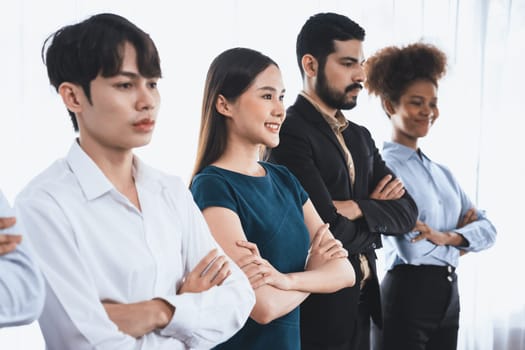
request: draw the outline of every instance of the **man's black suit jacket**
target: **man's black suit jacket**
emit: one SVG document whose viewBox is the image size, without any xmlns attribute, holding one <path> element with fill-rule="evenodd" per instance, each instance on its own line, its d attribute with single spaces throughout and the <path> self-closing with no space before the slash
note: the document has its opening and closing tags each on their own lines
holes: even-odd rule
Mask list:
<svg viewBox="0 0 525 350">
<path fill-rule="evenodd" d="M 332 234 L 341 241 L 349 253 L 349 258 L 356 272 L 356 286 L 328 295 L 313 294 L 301 305 L 301 333 L 315 340 L 337 344 L 348 342 L 348 337 L 352 336 L 350 329 L 357 316 L 357 305 L 359 301 L 359 285 L 362 275 L 359 265 L 358 253 L 366 254 L 373 272 L 373 279 L 367 282 L 365 300 L 370 313 L 376 324 L 382 325 L 381 307 L 375 260 L 375 249 L 382 247 L 380 234 L 394 235 L 407 233 L 413 229 L 417 216 L 417 206 L 408 193 L 398 200 L 373 200 L 368 198 L 379 182 L 387 173 L 395 176 L 385 164 L 369 132 L 366 128 L 351 122 L 343 132 L 344 141 L 351 153 L 355 166 L 355 180 L 353 188 L 350 183 L 348 169 L 343 151 L 333 131 L 318 110 L 300 94 L 296 101 L 287 111 L 287 116 L 281 128 L 279 146 L 271 151 L 269 161 L 287 166 L 299 180 L 306 191 L 324 222 L 329 222 Z M 331 200 L 353 200 L 357 202 L 363 214 L 362 218 L 353 221 L 339 214 Z"/>
</svg>

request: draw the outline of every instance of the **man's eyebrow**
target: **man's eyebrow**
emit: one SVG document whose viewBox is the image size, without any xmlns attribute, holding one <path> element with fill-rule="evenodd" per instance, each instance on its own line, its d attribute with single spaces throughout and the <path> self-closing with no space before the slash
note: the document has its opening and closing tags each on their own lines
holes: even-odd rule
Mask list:
<svg viewBox="0 0 525 350">
<path fill-rule="evenodd" d="M 341 61 L 350 61 L 355 63 L 359 63 L 359 60 L 357 58 L 350 56 L 345 56 L 340 58 Z M 364 60 L 363 61 L 364 63 Z"/>
<path fill-rule="evenodd" d="M 132 79 L 136 79 L 140 77 L 141 76 L 137 73 L 128 71 L 120 71 L 116 74 L 119 75 L 128 77 Z"/>
</svg>

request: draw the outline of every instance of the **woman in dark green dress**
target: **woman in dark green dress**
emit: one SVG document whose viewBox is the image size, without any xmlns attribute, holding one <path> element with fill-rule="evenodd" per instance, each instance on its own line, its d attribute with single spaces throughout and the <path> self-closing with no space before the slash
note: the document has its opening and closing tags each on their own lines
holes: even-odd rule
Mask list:
<svg viewBox="0 0 525 350">
<path fill-rule="evenodd" d="M 283 102 L 284 90 L 280 70 L 274 61 L 254 50 L 243 48 L 234 48 L 221 53 L 212 63 L 208 72 L 205 89 L 197 159 L 191 186 L 194 197 L 205 217 L 215 238 L 227 254 L 243 269 L 255 291 L 257 301 L 250 318 L 239 332 L 229 340 L 219 345 L 216 349 L 300 349 L 299 322 L 299 305 L 311 293 L 329 293 L 354 285 L 354 271 L 346 258 L 347 254 L 340 242 L 334 239 L 328 228 L 322 221 L 297 179 L 285 167 L 260 161 L 261 150 L 277 146 L 279 142 L 279 128 L 285 117 Z"/>
</svg>

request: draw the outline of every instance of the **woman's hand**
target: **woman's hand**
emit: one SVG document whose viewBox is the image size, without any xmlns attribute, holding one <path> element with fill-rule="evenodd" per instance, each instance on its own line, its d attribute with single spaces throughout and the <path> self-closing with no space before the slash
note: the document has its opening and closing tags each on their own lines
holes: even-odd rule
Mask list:
<svg viewBox="0 0 525 350">
<path fill-rule="evenodd" d="M 317 231 L 313 238 L 306 264 L 306 270 L 313 270 L 323 265 L 327 262 L 333 259 L 344 258 L 348 256 L 347 250 L 343 248 L 342 244 L 339 240 L 335 239 L 329 230 L 329 224 L 325 223 Z"/>
<path fill-rule="evenodd" d="M 282 290 L 288 290 L 292 289 L 291 279 L 287 275 L 280 272 L 276 269 L 266 260 L 261 257 L 256 244 L 246 241 L 239 241 L 235 243 L 240 247 L 247 248 L 252 253 L 242 257 L 236 262 L 248 278 L 254 290 L 264 285 L 269 285 Z"/>
</svg>

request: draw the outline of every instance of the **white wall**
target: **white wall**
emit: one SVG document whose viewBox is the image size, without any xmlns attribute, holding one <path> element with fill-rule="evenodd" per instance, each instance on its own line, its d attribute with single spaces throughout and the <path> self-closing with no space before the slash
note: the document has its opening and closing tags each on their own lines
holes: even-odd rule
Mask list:
<svg viewBox="0 0 525 350">
<path fill-rule="evenodd" d="M 156 167 L 189 179 L 196 148 L 201 98 L 205 74 L 212 59 L 223 50 L 237 45 L 261 50 L 279 63 L 287 90 L 286 105 L 291 104 L 301 86 L 295 55 L 295 38 L 301 26 L 310 15 L 323 11 L 339 12 L 353 18 L 366 29 L 365 55 L 387 45 L 411 42 L 423 38 L 441 47 L 450 57 L 449 73 L 440 86 L 441 116 L 431 135 L 422 145 L 427 153 L 451 168 L 469 194 L 488 210 L 503 235 L 502 240 L 506 248 L 524 242 L 520 228 L 521 206 L 510 205 L 507 200 L 524 193 L 521 179 L 525 169 L 520 157 L 524 147 L 519 145 L 522 96 L 518 94 L 525 78 L 523 66 L 524 1 L 454 0 L 358 0 L 351 1 L 271 0 L 260 2 L 233 0 L 196 0 L 187 2 L 120 0 L 46 0 L 21 0 L 0 2 L 0 65 L 3 69 L 0 96 L 3 108 L 0 113 L 0 186 L 11 202 L 22 187 L 34 176 L 67 151 L 74 137 L 69 118 L 58 96 L 50 86 L 40 56 L 41 45 L 46 37 L 60 26 L 78 21 L 98 12 L 114 12 L 129 18 L 152 36 L 160 52 L 164 77 L 159 84 L 162 96 L 160 116 L 152 143 L 136 152 L 147 162 Z M 350 119 L 371 129 L 379 147 L 389 136 L 390 126 L 378 103 L 363 91 L 356 108 L 346 114 Z M 24 327 L 0 330 L 0 349 L 43 349 L 43 343 L 37 324 Z M 488 294 L 477 294 L 464 303 L 466 310 L 474 310 L 473 302 L 496 302 Z M 461 326 L 472 333 L 489 329 L 468 317 Z M 472 288 L 483 279 L 483 270 L 477 269 L 479 279 L 466 278 Z M 465 265 L 477 265 L 480 258 L 467 257 Z M 505 307 L 523 310 L 523 301 L 518 307 L 512 302 Z M 506 241 L 505 233 L 520 235 Z M 517 290 L 522 296 L 525 289 L 522 283 Z M 510 271 L 504 269 L 503 276 L 511 278 Z M 518 296 L 511 294 L 511 300 L 520 300 Z M 483 253 L 486 260 L 493 255 Z"/>
</svg>

